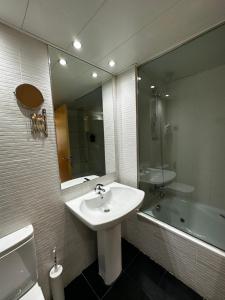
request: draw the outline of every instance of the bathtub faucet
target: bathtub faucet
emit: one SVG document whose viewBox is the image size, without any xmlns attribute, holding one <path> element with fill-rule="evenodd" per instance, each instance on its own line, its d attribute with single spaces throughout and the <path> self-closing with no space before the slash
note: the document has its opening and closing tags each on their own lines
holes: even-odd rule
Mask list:
<svg viewBox="0 0 225 300">
<path fill-rule="evenodd" d="M 159 186 L 159 194 L 160 198 L 164 198 L 166 193 L 166 191 L 165 193 L 166 187 L 165 186 L 161 186 L 160 188 Z"/>
<path fill-rule="evenodd" d="M 152 191 L 152 189 L 149 191 L 155 193 L 153 194 L 158 194 L 160 198 L 164 198 L 166 193 L 166 186 L 162 186 L 154 185 L 154 189 Z"/>
</svg>

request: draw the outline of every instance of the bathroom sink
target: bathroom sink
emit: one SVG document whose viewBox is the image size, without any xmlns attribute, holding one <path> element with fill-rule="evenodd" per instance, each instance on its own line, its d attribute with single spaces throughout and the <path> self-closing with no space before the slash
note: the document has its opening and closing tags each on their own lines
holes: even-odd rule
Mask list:
<svg viewBox="0 0 225 300">
<path fill-rule="evenodd" d="M 148 168 L 141 174 L 140 175 L 140 181 L 156 185 L 168 184 L 176 178 L 176 173 L 173 171 L 164 169 Z"/>
<path fill-rule="evenodd" d="M 66 202 L 66 205 L 75 216 L 76 216 L 90 228 L 95 231 L 100 230 L 106 229 L 114 226 L 120 223 L 125 217 L 136 209 L 141 206 L 144 196 L 144 192 L 140 190 L 133 188 L 129 187 L 125 185 L 114 182 L 114 183 L 104 186 L 104 191 L 101 195 L 93 191 L 81 197 Z"/>
<path fill-rule="evenodd" d="M 90 228 L 97 232 L 98 258 L 99 270 L 99 274 L 103 279 L 106 285 L 111 285 L 122 272 L 121 238 L 121 222 L 131 213 L 141 206 L 144 196 L 144 192 L 140 190 L 121 184 L 114 182 L 105 186 L 97 183 L 95 190 L 80 197 L 66 202 L 66 206 L 69 208 L 71 212 Z"/>
</svg>

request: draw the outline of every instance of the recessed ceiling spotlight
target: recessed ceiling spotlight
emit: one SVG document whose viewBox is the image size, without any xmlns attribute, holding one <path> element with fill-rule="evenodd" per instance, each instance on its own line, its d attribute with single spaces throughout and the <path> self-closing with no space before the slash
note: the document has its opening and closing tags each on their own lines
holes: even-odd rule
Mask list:
<svg viewBox="0 0 225 300">
<path fill-rule="evenodd" d="M 155 85 L 151 85 L 151 89 L 154 89 L 155 87 Z"/>
<path fill-rule="evenodd" d="M 82 47 L 81 42 L 78 40 L 74 40 L 73 45 L 75 49 L 80 50 Z"/>
<path fill-rule="evenodd" d="M 138 76 L 137 79 L 139 82 L 142 78 Z"/>
<path fill-rule="evenodd" d="M 92 75 L 93 78 L 97 78 L 98 76 L 99 75 L 95 72 L 93 72 Z"/>
<path fill-rule="evenodd" d="M 59 63 L 63 66 L 67 65 L 67 61 L 63 58 L 61 58 L 60 60 L 59 58 Z"/>
<path fill-rule="evenodd" d="M 165 97 L 169 97 L 170 95 L 169 94 L 165 94 Z"/>
<path fill-rule="evenodd" d="M 109 66 L 112 67 L 116 66 L 115 65 L 115 61 L 114 60 L 110 60 L 109 62 Z"/>
</svg>

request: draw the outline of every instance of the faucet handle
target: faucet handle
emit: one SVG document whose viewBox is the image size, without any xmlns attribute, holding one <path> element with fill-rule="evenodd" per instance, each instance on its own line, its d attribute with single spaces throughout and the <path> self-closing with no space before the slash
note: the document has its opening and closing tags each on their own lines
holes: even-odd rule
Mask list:
<svg viewBox="0 0 225 300">
<path fill-rule="evenodd" d="M 99 191 L 105 192 L 105 188 L 104 190 L 103 187 L 104 185 L 99 183 L 97 185 L 96 183 L 95 191 L 97 192 L 101 192 Z"/>
<path fill-rule="evenodd" d="M 91 180 L 87 177 L 82 178 L 84 179 L 84 182 L 87 182 Z"/>
</svg>

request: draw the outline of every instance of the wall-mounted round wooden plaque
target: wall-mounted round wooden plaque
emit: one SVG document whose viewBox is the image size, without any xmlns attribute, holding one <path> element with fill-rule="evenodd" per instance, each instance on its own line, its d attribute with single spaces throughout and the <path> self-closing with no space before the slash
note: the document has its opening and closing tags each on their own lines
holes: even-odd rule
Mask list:
<svg viewBox="0 0 225 300">
<path fill-rule="evenodd" d="M 39 107 L 44 101 L 43 95 L 42 94 L 39 89 L 38 90 L 35 86 L 28 84 L 20 84 L 16 89 L 15 93 L 17 100 L 21 102 L 21 104 L 27 108 L 29 108 L 33 109 Z"/>
</svg>

